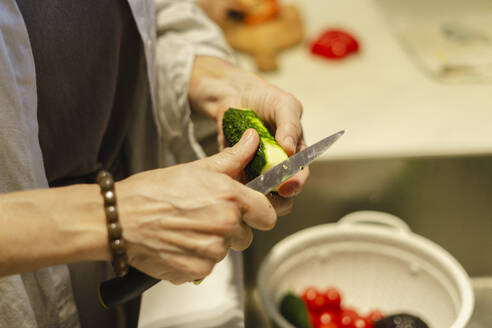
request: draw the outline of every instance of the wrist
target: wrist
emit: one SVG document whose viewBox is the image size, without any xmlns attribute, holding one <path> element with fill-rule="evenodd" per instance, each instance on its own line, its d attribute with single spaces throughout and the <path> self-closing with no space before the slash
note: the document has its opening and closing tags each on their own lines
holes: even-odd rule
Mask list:
<svg viewBox="0 0 492 328">
<path fill-rule="evenodd" d="M 92 184 L 88 185 L 79 185 L 75 188 L 68 187 L 64 191 L 69 198 L 77 201 L 75 203 L 69 202 L 61 208 L 60 214 L 56 215 L 61 236 L 66 242 L 72 245 L 70 249 L 71 254 L 66 254 L 71 258 L 71 262 L 76 261 L 110 261 L 111 257 L 108 241 L 108 235 L 104 209 L 104 203 L 97 184 Z M 73 219 L 69 222 L 63 220 L 67 212 Z"/>
<path fill-rule="evenodd" d="M 0 195 L 0 264 L 0 276 L 36 270 L 44 267 L 81 261 L 110 260 L 107 238 L 107 232 L 102 201 L 97 185 L 76 185 L 67 187 L 33 190 L 10 193 Z"/>
</svg>

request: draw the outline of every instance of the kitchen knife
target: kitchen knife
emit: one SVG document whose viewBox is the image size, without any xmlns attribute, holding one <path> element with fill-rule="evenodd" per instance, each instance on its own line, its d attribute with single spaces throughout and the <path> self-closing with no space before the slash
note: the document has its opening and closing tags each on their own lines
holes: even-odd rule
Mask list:
<svg viewBox="0 0 492 328">
<path fill-rule="evenodd" d="M 343 130 L 323 139 L 299 152 L 247 183 L 247 186 L 266 195 L 273 189 L 291 177 L 323 153 L 339 138 L 344 134 Z M 116 278 L 103 282 L 99 285 L 98 294 L 100 302 L 105 308 L 128 301 L 138 296 L 161 280 L 149 276 L 132 267 L 124 277 Z"/>
<path fill-rule="evenodd" d="M 287 159 L 266 172 L 260 175 L 246 184 L 249 187 L 264 194 L 267 194 L 276 187 L 302 169 L 312 161 L 327 150 L 336 140 L 344 134 L 344 131 L 340 131 L 319 141 L 314 144 L 295 154 Z"/>
</svg>

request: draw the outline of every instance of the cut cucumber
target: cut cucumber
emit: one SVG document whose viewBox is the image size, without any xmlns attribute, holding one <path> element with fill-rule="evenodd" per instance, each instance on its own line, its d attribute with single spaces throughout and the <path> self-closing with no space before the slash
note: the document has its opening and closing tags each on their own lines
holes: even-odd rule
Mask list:
<svg viewBox="0 0 492 328">
<path fill-rule="evenodd" d="M 254 128 L 258 133 L 260 137 L 259 145 L 255 155 L 248 165 L 246 166 L 245 171 L 249 178 L 252 179 L 267 171 L 288 158 L 288 156 L 284 149 L 280 146 L 254 111 L 250 109 L 230 108 L 225 112 L 223 119 L 223 130 L 225 138 L 228 144 L 232 146 L 238 142 L 245 131 L 250 128 Z"/>
</svg>

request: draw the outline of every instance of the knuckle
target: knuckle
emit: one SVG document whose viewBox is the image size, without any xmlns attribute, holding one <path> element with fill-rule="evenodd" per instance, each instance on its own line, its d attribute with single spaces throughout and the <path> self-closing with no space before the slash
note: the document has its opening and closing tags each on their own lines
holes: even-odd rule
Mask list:
<svg viewBox="0 0 492 328">
<path fill-rule="evenodd" d="M 299 118 L 301 118 L 303 113 L 303 106 L 301 102 L 296 98 L 295 99 L 295 105 L 296 103 L 295 108 L 297 109 L 297 113 L 299 116 Z"/>
<path fill-rule="evenodd" d="M 288 123 L 288 125 L 289 129 L 293 131 L 295 135 L 299 137 L 300 136 L 302 135 L 302 128 L 299 121 L 294 123 L 292 122 Z"/>
<path fill-rule="evenodd" d="M 226 200 L 228 199 L 232 199 L 237 196 L 236 195 L 236 187 L 233 179 L 226 175 L 219 175 L 215 180 L 215 187 L 219 197 Z"/>
<path fill-rule="evenodd" d="M 241 212 L 238 207 L 234 204 L 230 202 L 228 202 L 225 209 L 224 210 L 224 224 L 227 231 L 228 232 L 232 231 L 233 229 L 237 228 L 238 225 L 240 221 L 241 216 Z"/>
<path fill-rule="evenodd" d="M 233 147 L 229 147 L 227 148 L 226 148 L 222 151 L 221 156 L 218 156 L 218 163 L 219 167 L 223 167 L 227 166 L 228 167 L 232 170 L 236 170 L 240 169 L 241 161 L 237 159 L 241 156 L 240 152 L 237 148 Z"/>
<path fill-rule="evenodd" d="M 286 100 L 289 108 L 293 108 L 292 109 L 296 115 L 298 115 L 299 119 L 302 115 L 303 111 L 303 106 L 299 99 L 290 93 L 287 93 L 287 95 Z"/>
<path fill-rule="evenodd" d="M 227 244 L 224 238 L 225 237 L 217 237 L 208 247 L 208 256 L 217 263 L 224 259 L 228 252 L 228 248 L 226 244 Z"/>
<path fill-rule="evenodd" d="M 253 240 L 253 235 L 252 231 L 249 227 L 245 227 L 245 232 L 243 238 L 238 242 L 237 242 L 235 246 L 235 250 L 239 251 L 243 251 L 248 248 L 251 244 Z"/>
<path fill-rule="evenodd" d="M 267 216 L 266 214 L 263 221 L 263 226 L 264 230 L 270 230 L 274 228 L 276 224 L 277 220 L 277 215 L 275 211 L 275 210 L 272 209 Z"/>
<path fill-rule="evenodd" d="M 216 207 L 214 213 L 214 221 L 215 219 L 214 228 L 214 232 L 219 235 L 223 238 L 228 236 L 239 226 L 241 217 L 241 212 L 239 208 L 232 202 L 228 201 L 221 201 Z"/>
<path fill-rule="evenodd" d="M 212 271 L 214 267 L 215 263 L 211 261 L 207 260 L 201 260 L 200 263 L 190 270 L 190 275 L 192 278 L 191 280 L 201 279 L 204 278 L 209 275 Z"/>
</svg>

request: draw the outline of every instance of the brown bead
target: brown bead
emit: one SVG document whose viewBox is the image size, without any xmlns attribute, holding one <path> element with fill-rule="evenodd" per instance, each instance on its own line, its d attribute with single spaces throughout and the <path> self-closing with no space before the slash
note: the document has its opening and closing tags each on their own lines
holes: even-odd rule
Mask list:
<svg viewBox="0 0 492 328">
<path fill-rule="evenodd" d="M 118 222 L 118 214 L 117 210 L 115 206 L 107 206 L 109 207 L 105 207 L 105 213 L 107 220 L 108 223 L 111 223 Z"/>
<path fill-rule="evenodd" d="M 114 192 L 115 191 L 110 190 L 108 191 L 103 192 L 104 204 L 104 206 L 114 206 L 116 203 L 116 196 Z"/>
<path fill-rule="evenodd" d="M 100 185 L 101 192 L 105 192 L 111 190 L 113 190 L 114 186 L 114 182 L 112 178 L 110 177 L 104 177 L 106 178 L 102 178 L 99 182 L 99 187 Z"/>
<path fill-rule="evenodd" d="M 111 249 L 114 253 L 118 254 L 122 254 L 126 252 L 126 245 L 125 241 L 121 238 L 119 239 L 111 240 L 110 246 L 111 244 Z"/>
<path fill-rule="evenodd" d="M 103 179 L 108 177 L 112 179 L 112 177 L 110 173 L 107 171 L 103 170 L 99 172 L 96 178 L 96 181 L 99 185 L 101 180 L 102 182 L 102 178 Z"/>
<path fill-rule="evenodd" d="M 113 222 L 108 225 L 108 235 L 110 240 L 114 240 L 119 239 L 122 237 L 122 230 L 121 225 L 117 222 Z"/>
<path fill-rule="evenodd" d="M 128 263 L 128 258 L 126 254 L 127 253 L 120 255 L 117 256 L 113 259 L 112 264 L 116 276 L 121 277 L 123 276 L 127 273 L 129 268 Z"/>
</svg>

